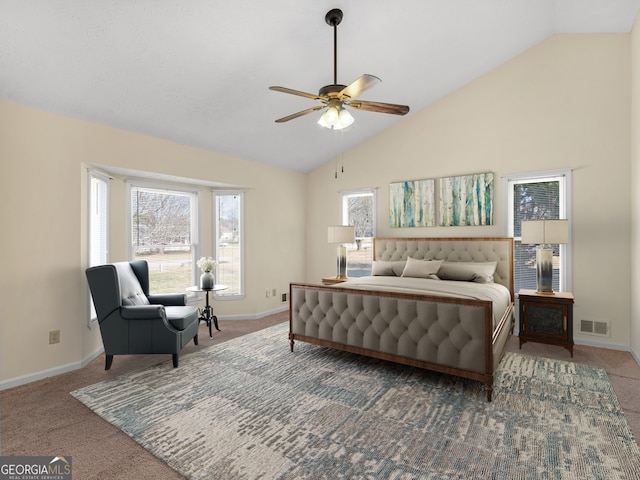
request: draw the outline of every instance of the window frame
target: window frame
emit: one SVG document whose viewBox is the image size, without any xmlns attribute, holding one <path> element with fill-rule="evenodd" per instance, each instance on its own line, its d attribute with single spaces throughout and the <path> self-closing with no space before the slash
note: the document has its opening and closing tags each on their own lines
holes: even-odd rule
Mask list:
<svg viewBox="0 0 640 480">
<path fill-rule="evenodd" d="M 220 248 L 219 244 L 220 232 L 218 202 L 218 197 L 223 196 L 232 196 L 237 195 L 239 198 L 239 220 L 238 224 L 239 236 L 239 241 L 238 243 L 240 250 L 239 256 L 240 260 L 240 293 L 230 293 L 225 290 L 217 291 L 213 294 L 215 300 L 224 301 L 240 300 L 244 298 L 246 294 L 245 285 L 245 238 L 244 228 L 245 208 L 245 192 L 242 190 L 228 190 L 214 189 L 212 192 L 212 201 L 214 218 L 213 221 L 213 245 L 214 259 L 219 263 Z M 215 282 L 219 283 L 217 267 L 215 273 Z"/>
<path fill-rule="evenodd" d="M 110 177 L 95 170 L 87 169 L 87 176 L 87 267 L 91 267 L 109 262 L 110 222 L 109 223 L 110 206 Z M 94 252 L 92 248 L 93 229 L 94 225 L 92 211 L 94 194 L 98 193 L 94 191 L 93 184 L 94 180 L 103 183 L 105 187 L 104 202 L 104 212 L 100 220 L 104 222 L 104 252 L 101 252 L 101 258 L 99 262 L 95 263 L 93 261 Z M 89 329 L 95 329 L 98 325 L 98 320 L 90 290 L 88 290 L 88 325 Z"/>
<path fill-rule="evenodd" d="M 572 169 L 559 169 L 516 174 L 512 174 L 504 177 L 503 181 L 504 185 L 506 206 L 505 211 L 505 223 L 507 231 L 507 236 L 514 238 L 514 247 L 522 238 L 515 236 L 514 223 L 514 188 L 515 184 L 536 183 L 555 181 L 560 181 L 559 198 L 559 218 L 568 220 L 569 228 L 569 237 L 568 244 L 559 244 L 559 290 L 565 292 L 572 291 L 571 259 L 572 255 L 571 215 L 572 207 L 571 203 L 572 195 Z"/>
<path fill-rule="evenodd" d="M 199 298 L 199 295 L 186 291 L 188 286 L 198 285 L 199 281 L 200 272 L 197 266 L 197 262 L 201 254 L 201 242 L 200 233 L 201 229 L 200 214 L 201 209 L 200 207 L 201 197 L 199 189 L 186 185 L 167 184 L 156 182 L 150 182 L 142 180 L 126 180 L 127 190 L 126 206 L 127 216 L 126 226 L 127 242 L 127 258 L 133 261 L 135 248 L 132 243 L 132 202 L 131 197 L 133 188 L 139 188 L 149 190 L 156 190 L 160 192 L 183 194 L 191 196 L 190 204 L 191 240 L 190 245 L 192 249 L 192 272 L 191 285 L 185 286 L 185 292 L 188 298 Z"/>
</svg>

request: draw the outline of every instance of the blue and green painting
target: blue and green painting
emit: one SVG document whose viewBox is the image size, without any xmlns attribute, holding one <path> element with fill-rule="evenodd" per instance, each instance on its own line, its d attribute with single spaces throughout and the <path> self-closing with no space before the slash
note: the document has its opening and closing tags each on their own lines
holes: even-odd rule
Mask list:
<svg viewBox="0 0 640 480">
<path fill-rule="evenodd" d="M 494 180 L 493 172 L 480 174 L 448 177 L 439 179 L 439 226 L 464 226 L 493 225 L 493 208 Z"/>
<path fill-rule="evenodd" d="M 390 184 L 390 227 L 400 228 L 405 227 L 424 227 L 435 226 L 435 179 L 426 179 L 424 180 L 418 180 L 399 182 Z"/>
</svg>

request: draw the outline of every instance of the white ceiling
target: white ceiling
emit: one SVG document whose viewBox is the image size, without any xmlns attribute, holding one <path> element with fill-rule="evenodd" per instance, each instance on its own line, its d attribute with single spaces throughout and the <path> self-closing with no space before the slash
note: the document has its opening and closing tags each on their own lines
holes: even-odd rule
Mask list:
<svg viewBox="0 0 640 480">
<path fill-rule="evenodd" d="M 235 0 L 223 2 L 214 0 L 0 0 L 0 98 L 58 113 L 175 141 L 305 173 L 406 117 L 354 110 L 355 124 L 349 131 L 337 133 L 316 126 L 317 112 L 279 125 L 273 120 L 316 105 L 313 100 L 267 90 L 273 84 L 316 94 L 319 88 L 333 82 L 333 30 L 323 20 L 328 10 L 341 7 L 345 16 L 338 29 L 338 83 L 349 84 L 364 72 L 380 77 L 383 82 L 362 95 L 361 99 L 410 105 L 410 115 L 555 33 L 571 32 L 630 32 L 640 5 L 640 0 L 346 0 L 341 2 L 321 0 Z"/>
</svg>

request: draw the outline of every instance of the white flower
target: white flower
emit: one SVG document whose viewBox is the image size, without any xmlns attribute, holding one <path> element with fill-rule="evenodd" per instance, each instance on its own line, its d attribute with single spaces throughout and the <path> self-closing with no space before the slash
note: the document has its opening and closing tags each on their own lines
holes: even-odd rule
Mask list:
<svg viewBox="0 0 640 480">
<path fill-rule="evenodd" d="M 210 257 L 201 257 L 197 262 L 197 266 L 204 272 L 209 272 L 213 271 L 213 270 L 217 264 L 217 262 Z"/>
</svg>

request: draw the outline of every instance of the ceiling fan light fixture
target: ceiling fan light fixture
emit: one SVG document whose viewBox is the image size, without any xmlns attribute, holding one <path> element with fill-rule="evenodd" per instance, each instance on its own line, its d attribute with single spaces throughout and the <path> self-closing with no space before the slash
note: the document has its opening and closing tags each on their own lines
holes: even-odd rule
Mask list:
<svg viewBox="0 0 640 480">
<path fill-rule="evenodd" d="M 354 123 L 354 119 L 350 112 L 343 107 L 340 102 L 336 100 L 329 101 L 328 109 L 322 114 L 317 123 L 322 127 L 334 130 L 340 130 L 348 127 Z"/>
</svg>

